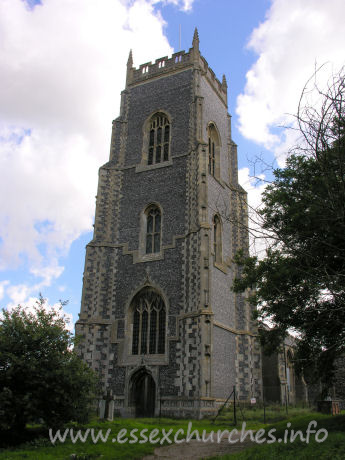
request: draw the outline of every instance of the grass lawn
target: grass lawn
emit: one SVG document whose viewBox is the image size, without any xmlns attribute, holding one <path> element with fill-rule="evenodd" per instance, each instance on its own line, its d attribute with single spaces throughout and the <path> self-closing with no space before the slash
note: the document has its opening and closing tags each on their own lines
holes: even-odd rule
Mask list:
<svg viewBox="0 0 345 460">
<path fill-rule="evenodd" d="M 162 438 L 161 430 L 165 429 L 167 433 L 171 428 L 174 434 L 179 429 L 183 429 L 187 434 L 188 420 L 181 420 L 161 418 L 162 419 L 154 418 L 150 419 L 117 419 L 112 422 L 95 420 L 87 425 L 79 426 L 73 424 L 67 425 L 60 430 L 63 435 L 65 428 L 73 428 L 74 435 L 78 429 L 82 429 L 83 435 L 87 429 L 94 429 L 96 435 L 101 428 L 104 437 L 108 429 L 110 432 L 107 442 L 101 442 L 93 443 L 90 434 L 85 443 L 79 439 L 73 444 L 69 436 L 64 443 L 57 441 L 53 446 L 46 431 L 39 437 L 30 442 L 12 448 L 0 449 L 0 459 L 32 459 L 39 460 L 62 459 L 70 459 L 72 454 L 77 454 L 74 460 L 100 459 L 104 460 L 113 459 L 138 459 L 153 452 L 161 443 L 153 444 L 149 442 L 141 443 L 120 443 L 111 441 L 119 434 L 121 429 L 127 429 L 129 434 L 132 429 L 137 429 L 136 436 L 142 429 L 147 429 L 146 436 L 156 427 L 160 431 L 158 436 Z M 231 430 L 233 428 L 223 416 L 222 419 L 213 424 L 211 420 L 192 420 L 192 429 L 198 429 L 201 436 L 204 429 L 208 432 L 227 429 Z M 248 423 L 248 427 L 257 430 L 262 424 L 253 421 Z M 187 436 L 181 433 L 180 438 Z M 128 441 L 132 440 L 127 434 Z"/>
<path fill-rule="evenodd" d="M 60 430 L 62 435 L 66 429 L 73 428 L 74 435 L 80 428 L 85 435 L 86 430 L 94 429 L 95 435 L 101 430 L 104 437 L 109 429 L 108 441 L 94 443 L 91 438 L 90 431 L 85 443 L 79 439 L 74 443 L 67 437 L 65 442 L 56 441 L 54 446 L 50 440 L 47 432 L 38 427 L 34 427 L 30 429 L 32 433 L 39 432 L 40 436 L 24 444 L 6 449 L 0 449 L 0 459 L 23 459 L 48 460 L 52 459 L 67 460 L 73 458 L 77 460 L 100 459 L 104 460 L 117 459 L 139 459 L 153 452 L 161 443 L 154 444 L 147 442 L 129 442 L 134 439 L 128 435 L 130 431 L 136 429 L 135 436 L 143 429 L 149 430 L 144 434 L 148 435 L 156 427 L 160 432 L 153 437 L 162 438 L 162 428 L 168 432 L 171 428 L 173 433 L 170 437 L 172 439 L 177 430 L 183 429 L 185 433 L 180 435 L 181 439 L 186 436 L 189 420 L 161 419 L 155 418 L 153 419 L 117 419 L 112 422 L 95 420 L 86 425 L 80 426 L 73 424 L 67 425 Z M 317 458 L 322 459 L 331 458 L 335 460 L 345 458 L 345 416 L 330 417 L 299 410 L 290 411 L 289 418 L 292 424 L 292 429 L 305 431 L 310 420 L 315 420 L 319 423 L 317 429 L 324 426 L 329 432 L 329 438 L 324 443 L 318 444 L 314 442 L 308 445 L 296 442 L 292 444 L 282 444 L 260 445 L 228 458 L 259 459 L 283 459 L 294 458 L 294 460 L 306 458 Z M 204 429 L 208 432 L 222 430 L 232 430 L 232 412 L 221 414 L 215 423 L 210 420 L 192 421 L 193 429 L 197 429 L 201 436 Z M 272 426 L 283 434 L 288 420 L 276 422 L 271 425 L 264 425 L 258 411 L 249 410 L 242 413 L 246 421 L 246 429 L 258 430 L 263 427 L 268 431 Z M 123 443 L 112 441 L 123 428 L 127 429 L 127 435 L 128 441 Z M 237 428 L 241 429 L 242 421 L 242 414 L 239 414 Z M 284 412 L 275 416 L 280 420 L 285 416 Z M 326 456 L 329 452 L 333 452 L 331 456 Z"/>
<path fill-rule="evenodd" d="M 234 460 L 268 460 L 272 459 L 287 460 L 302 460 L 313 459 L 324 460 L 328 459 L 337 460 L 345 460 L 345 415 L 331 416 L 327 416 L 319 414 L 312 414 L 294 417 L 290 419 L 291 425 L 288 432 L 301 430 L 304 436 L 306 432 L 308 425 L 311 420 L 317 421 L 317 425 L 316 430 L 323 428 L 328 431 L 328 436 L 326 440 L 322 442 L 316 442 L 313 434 L 311 435 L 309 443 L 299 441 L 297 437 L 294 442 L 265 444 L 257 445 L 236 454 L 219 457 L 214 457 L 211 459 Z M 271 426 L 277 429 L 275 436 L 284 440 L 284 434 L 287 427 L 287 419 L 286 421 L 273 424 L 266 426 L 266 434 Z M 286 437 L 289 441 L 290 434 Z M 320 440 L 324 437 L 320 434 Z"/>
</svg>

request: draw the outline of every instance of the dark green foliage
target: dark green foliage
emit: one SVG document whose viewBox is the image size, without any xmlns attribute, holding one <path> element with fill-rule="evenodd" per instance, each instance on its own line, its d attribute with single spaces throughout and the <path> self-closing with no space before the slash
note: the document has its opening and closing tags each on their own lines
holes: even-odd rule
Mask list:
<svg viewBox="0 0 345 460">
<path fill-rule="evenodd" d="M 80 359 L 73 350 L 73 341 L 72 334 L 66 330 L 66 320 L 55 311 L 45 308 L 45 301 L 41 296 L 32 314 L 20 306 L 10 311 L 3 310 L 0 322 L 0 430 L 4 431 L 9 430 L 18 433 L 22 432 L 28 422 L 43 422 L 50 428 L 71 420 L 86 421 L 90 412 L 90 407 L 95 389 L 96 381 L 94 374 Z"/>
<path fill-rule="evenodd" d="M 310 107 L 300 110 L 298 117 L 300 129 L 305 141 L 304 148 L 300 147 L 288 157 L 285 168 L 274 170 L 274 180 L 266 189 L 263 195 L 263 207 L 260 213 L 263 220 L 263 227 L 271 237 L 272 243 L 264 259 L 259 260 L 255 257 L 246 258 L 240 253 L 235 260 L 241 267 L 241 275 L 234 283 L 234 292 L 240 292 L 249 287 L 255 287 L 250 300 L 253 305 L 258 306 L 257 317 L 262 321 L 269 320 L 273 326 L 270 330 L 261 330 L 265 348 L 272 351 L 278 347 L 288 330 L 297 331 L 299 336 L 296 364 L 297 368 L 303 367 L 309 376 L 313 373 L 321 377 L 326 386 L 331 383 L 334 358 L 345 351 L 345 143 L 344 76 L 340 75 L 334 80 L 327 93 L 322 95 L 324 101 L 319 112 Z"/>
</svg>

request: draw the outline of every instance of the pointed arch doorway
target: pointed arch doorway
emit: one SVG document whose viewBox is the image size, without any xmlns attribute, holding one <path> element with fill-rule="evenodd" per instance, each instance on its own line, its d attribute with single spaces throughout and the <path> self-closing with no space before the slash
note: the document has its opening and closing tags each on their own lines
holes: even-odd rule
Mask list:
<svg viewBox="0 0 345 460">
<path fill-rule="evenodd" d="M 155 411 L 156 385 L 154 380 L 151 374 L 144 368 L 142 368 L 133 375 L 131 379 L 131 399 L 132 403 L 135 407 L 135 417 L 154 417 Z"/>
</svg>

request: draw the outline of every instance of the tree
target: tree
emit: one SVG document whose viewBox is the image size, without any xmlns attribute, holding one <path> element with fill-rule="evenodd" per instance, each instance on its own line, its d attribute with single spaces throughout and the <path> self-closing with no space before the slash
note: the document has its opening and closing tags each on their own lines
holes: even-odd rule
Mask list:
<svg viewBox="0 0 345 460">
<path fill-rule="evenodd" d="M 260 212 L 264 230 L 270 235 L 271 243 L 264 258 L 260 260 L 256 257 L 246 257 L 240 253 L 236 256 L 240 274 L 232 287 L 236 293 L 255 286 L 250 296 L 250 302 L 258 308 L 256 315 L 259 320 L 270 324 L 270 329 L 262 330 L 262 341 L 269 350 L 276 349 L 290 329 L 298 334 L 296 367 L 314 369 L 327 388 L 331 384 L 334 359 L 345 350 L 345 105 L 345 75 L 343 71 L 333 78 L 325 92 L 316 87 L 322 105 L 312 105 L 304 102 L 310 93 L 305 89 L 302 94 L 297 117 L 298 127 L 304 141 L 289 154 L 284 168 L 274 170 L 274 180 L 266 189 L 263 195 L 263 206 Z"/>
<path fill-rule="evenodd" d="M 46 301 L 41 295 L 32 313 L 19 306 L 10 311 L 2 309 L 2 317 L 0 321 L 0 429 L 20 433 L 24 430 L 26 423 L 41 420 L 50 428 L 71 420 L 82 422 L 86 420 L 90 412 L 96 386 L 96 378 L 93 372 L 80 359 L 73 350 L 74 341 L 71 334 L 66 328 L 66 319 L 56 310 L 46 308 Z"/>
</svg>

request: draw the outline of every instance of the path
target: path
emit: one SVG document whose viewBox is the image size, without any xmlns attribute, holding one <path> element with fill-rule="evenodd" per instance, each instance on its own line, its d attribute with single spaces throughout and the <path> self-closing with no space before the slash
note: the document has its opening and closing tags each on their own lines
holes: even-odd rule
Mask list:
<svg viewBox="0 0 345 460">
<path fill-rule="evenodd" d="M 229 454 L 236 453 L 255 444 L 248 439 L 241 443 L 239 442 L 232 444 L 229 443 L 226 437 L 220 443 L 214 442 L 215 443 L 208 442 L 204 443 L 200 441 L 193 440 L 188 443 L 174 444 L 162 447 L 156 448 L 153 455 L 146 456 L 141 460 L 200 460 L 209 457 L 214 457 Z M 236 437 L 232 438 L 236 440 Z"/>
</svg>

